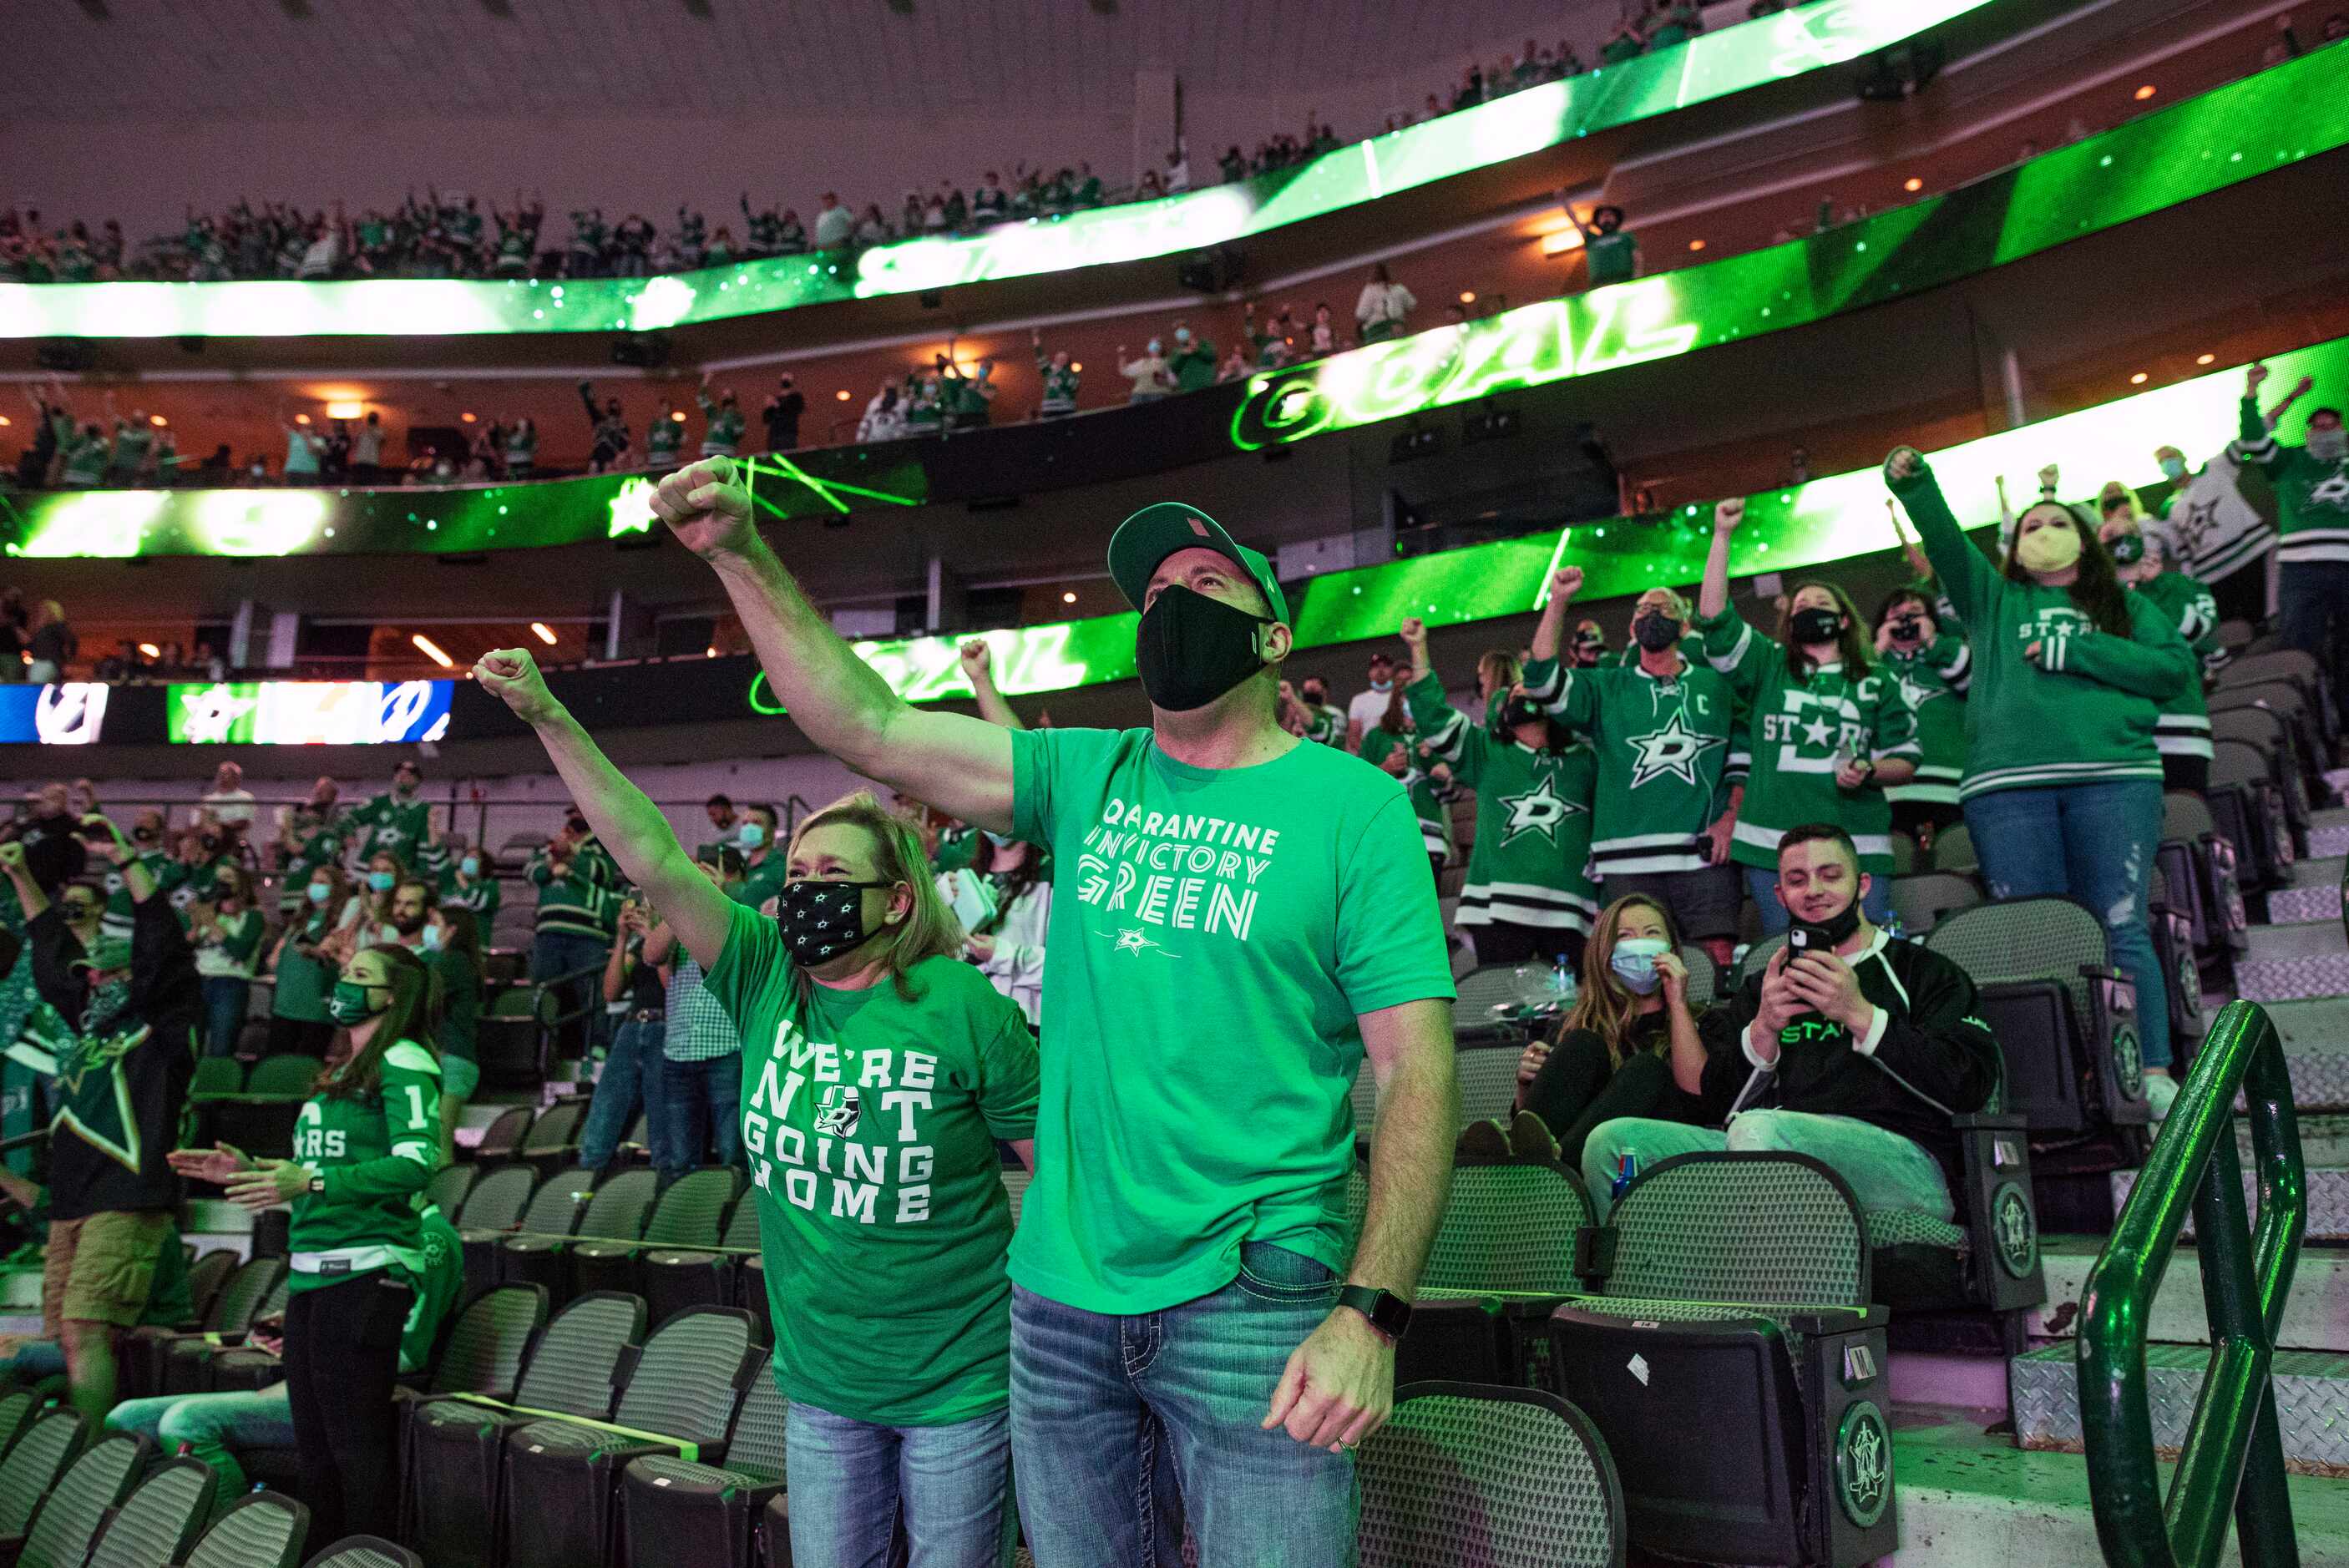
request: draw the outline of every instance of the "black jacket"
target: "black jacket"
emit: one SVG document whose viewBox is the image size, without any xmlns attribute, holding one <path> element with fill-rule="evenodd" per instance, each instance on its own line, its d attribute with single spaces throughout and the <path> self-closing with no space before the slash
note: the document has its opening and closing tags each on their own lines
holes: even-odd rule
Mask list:
<svg viewBox="0 0 2349 1568">
<path fill-rule="evenodd" d="M 129 1005 L 93 1033 L 83 1028 L 88 986 L 75 963 L 86 955 L 55 904 L 28 923 L 36 986 L 67 1025 L 67 1035 L 55 1042 L 57 1060 L 49 1172 L 52 1218 L 70 1220 L 102 1212 L 176 1210 L 182 1190 L 164 1158 L 181 1139 L 202 1013 L 202 986 L 191 949 L 167 899 L 157 893 L 134 905 Z"/>
<path fill-rule="evenodd" d="M 1782 1035 L 1778 1062 L 1747 1099 L 1744 1106 L 1849 1117 L 1910 1138 L 1940 1161 L 1956 1191 L 1962 1173 L 1952 1116 L 1982 1110 L 1998 1083 L 2001 1059 L 1995 1039 L 1974 1015 L 1976 990 L 1969 975 L 1951 960 L 1919 944 L 1879 937 L 1874 948 L 1847 959 L 1865 998 L 1886 1015 L 1886 1026 L 1872 1054 L 1857 1051 L 1848 1031 L 1814 1013 L 1796 1019 Z M 1711 1010 L 1699 1024 L 1709 1054 L 1702 1082 L 1705 1098 L 1735 1097 L 1756 1069 L 1744 1052 L 1743 1035 L 1759 1011 L 1764 973 L 1756 970 L 1728 1006 Z"/>
</svg>

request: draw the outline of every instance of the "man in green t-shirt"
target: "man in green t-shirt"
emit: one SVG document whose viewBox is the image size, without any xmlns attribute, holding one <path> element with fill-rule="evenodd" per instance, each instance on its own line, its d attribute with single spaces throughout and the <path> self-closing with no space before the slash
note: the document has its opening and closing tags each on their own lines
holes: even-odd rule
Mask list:
<svg viewBox="0 0 2349 1568">
<path fill-rule="evenodd" d="M 735 464 L 704 461 L 662 482 L 653 509 L 721 578 L 780 700 L 809 738 L 854 769 L 982 829 L 1049 847 L 1062 872 L 1049 934 L 1055 979 L 1044 994 L 1036 1174 L 1012 1247 L 1011 1394 L 1016 1467 L 1052 1482 L 1027 1495 L 1023 1521 L 1039 1568 L 1139 1560 L 1145 1551 L 1136 1501 L 1156 1480 L 1140 1435 L 1156 1425 L 1181 1434 L 1182 1493 L 1203 1562 L 1336 1564 L 1352 1558 L 1356 1480 L 1348 1453 L 1392 1408 L 1393 1348 L 1447 1192 L 1456 1102 L 1448 1011 L 1453 991 L 1427 854 L 1402 786 L 1354 757 L 1287 735 L 1277 719 L 1278 681 L 1294 634 L 1270 564 L 1194 507 L 1161 502 L 1128 518 L 1110 546 L 1110 573 L 1142 616 L 1135 655 L 1154 722 L 1147 730 L 1007 729 L 959 713 L 910 707 L 833 631 L 757 533 Z M 1352 1243 L 1343 1199 L 1354 1146 L 1349 1094 L 1367 1056 L 1381 1094 L 1365 1225 Z M 1151 1345 L 1151 1377 L 1133 1376 L 1128 1346 Z"/>
</svg>

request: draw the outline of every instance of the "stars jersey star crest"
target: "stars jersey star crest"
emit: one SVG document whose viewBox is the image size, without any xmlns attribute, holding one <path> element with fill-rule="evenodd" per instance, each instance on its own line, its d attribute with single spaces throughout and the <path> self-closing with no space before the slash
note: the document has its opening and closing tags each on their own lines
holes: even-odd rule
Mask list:
<svg viewBox="0 0 2349 1568">
<path fill-rule="evenodd" d="M 1501 845 L 1506 846 L 1526 833 L 1538 833 L 1548 842 L 1556 844 L 1557 829 L 1572 815 L 1588 810 L 1584 805 L 1568 800 L 1557 792 L 1555 776 L 1545 771 L 1533 789 L 1516 795 L 1496 797 L 1498 803 L 1507 808 L 1509 815 Z"/>
<path fill-rule="evenodd" d="M 1664 726 L 1643 736 L 1628 737 L 1636 751 L 1630 785 L 1635 789 L 1653 779 L 1669 775 L 1690 786 L 1697 783 L 1696 765 L 1709 749 L 1727 744 L 1723 738 L 1704 736 L 1686 727 L 1682 713 L 1676 710 Z"/>
</svg>

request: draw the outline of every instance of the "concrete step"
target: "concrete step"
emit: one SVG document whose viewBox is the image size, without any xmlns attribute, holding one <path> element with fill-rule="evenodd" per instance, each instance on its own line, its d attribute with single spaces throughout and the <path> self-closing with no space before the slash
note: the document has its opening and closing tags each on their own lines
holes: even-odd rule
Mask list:
<svg viewBox="0 0 2349 1568">
<path fill-rule="evenodd" d="M 2349 1352 L 2349 1253 L 2329 1248 L 2304 1248 L 2299 1258 L 2276 1343 L 2280 1349 Z M 2069 1339 L 2077 1334 L 2079 1308 L 2088 1275 L 2106 1238 L 2090 1236 L 2053 1236 L 2044 1239 L 2042 1251 L 2048 1301 L 2029 1313 L 2028 1332 L 2037 1339 Z M 2171 1259 L 2147 1319 L 2147 1334 L 2153 1342 L 2186 1345 L 2207 1345 L 2209 1334 L 2199 1254 L 2191 1245 L 2180 1246 Z"/>
<path fill-rule="evenodd" d="M 2349 995 L 2349 934 L 2337 923 L 2317 922 L 2302 923 L 2254 925 L 2249 932 L 2249 952 L 2236 965 L 2237 988 L 2240 996 L 2263 1003 L 2333 996 Z"/>
<path fill-rule="evenodd" d="M 2315 922 L 2286 924 L 2268 923 L 2252 925 L 2247 933 L 2249 944 L 2244 962 L 2253 964 L 2275 964 L 2302 962 L 2335 956 L 2349 956 L 2349 933 L 2337 923 Z"/>
<path fill-rule="evenodd" d="M 2308 1219 L 2304 1235 L 2307 1242 L 2349 1242 L 2349 1168 L 2308 1166 L 2303 1167 L 2307 1188 Z M 2132 1170 L 2112 1171 L 2111 1178 L 2116 1212 L 2139 1172 Z M 2247 1168 L 2244 1178 L 2247 1214 L 2256 1221 L 2257 1193 L 2253 1178 Z M 2183 1234 L 2193 1234 L 2190 1212 Z"/>
<path fill-rule="evenodd" d="M 2313 820 L 2310 834 L 2310 853 L 2313 858 L 2339 857 L 2349 853 L 2349 824 L 2334 823 L 2321 825 Z M 2318 820 L 2340 815 L 2338 810 L 2316 814 Z"/>
<path fill-rule="evenodd" d="M 2291 870 L 2291 887 L 2295 890 L 2307 890 L 2325 887 L 2339 888 L 2343 878 L 2344 855 L 2337 853 L 2327 857 L 2310 856 L 2296 861 Z"/>
<path fill-rule="evenodd" d="M 2285 1350 L 2275 1353 L 2271 1370 L 2286 1464 L 2303 1473 L 2349 1475 L 2349 1354 L 2327 1351 Z M 2062 1341 L 2010 1360 L 2011 1405 L 2018 1443 L 2026 1448 L 2078 1450 L 2083 1443 L 2075 1343 Z M 2152 1344 L 2146 1349 L 2151 1422 L 2156 1449 L 2172 1455 L 2181 1447 L 2191 1420 L 2210 1352 L 2202 1346 Z"/>
<path fill-rule="evenodd" d="M 2003 1435 L 1988 1432 L 2001 1413 L 1951 1411 L 1895 1406 L 1894 1453 L 1901 1546 L 1889 1563 L 1897 1568 L 2016 1568 L 2020 1564 L 2085 1565 L 2105 1562 L 2095 1533 L 2085 1461 L 2074 1453 L 2020 1450 Z M 2293 1474 L 2288 1483 L 2300 1562 L 2306 1566 L 2349 1563 L 2349 1480 Z M 2240 1553 L 2230 1536 L 2218 1562 L 2240 1565 Z M 2175 1466 L 2164 1464 L 2161 1483 L 2166 1492 Z"/>
</svg>

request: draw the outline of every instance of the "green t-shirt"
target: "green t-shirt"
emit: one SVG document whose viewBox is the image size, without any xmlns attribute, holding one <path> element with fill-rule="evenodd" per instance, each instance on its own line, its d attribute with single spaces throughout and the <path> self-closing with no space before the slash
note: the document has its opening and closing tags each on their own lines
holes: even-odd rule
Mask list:
<svg viewBox="0 0 2349 1568">
<path fill-rule="evenodd" d="M 778 1382 L 787 1398 L 850 1419 L 895 1426 L 937 1426 L 988 1414 L 1008 1405 L 1010 1289 L 1004 1261 L 1013 1227 L 995 1140 L 1032 1137 L 1039 1082 L 1035 1043 L 1019 1009 L 970 965 L 935 955 L 908 972 L 917 999 L 906 1001 L 892 980 L 858 993 L 802 984 L 773 922 L 737 904 L 723 951 L 704 981 L 741 1034 L 743 1142 L 755 1184 Z"/>
<path fill-rule="evenodd" d="M 382 1057 L 378 1091 L 367 1098 L 316 1095 L 301 1107 L 294 1133 L 294 1158 L 325 1178 L 324 1193 L 302 1195 L 293 1204 L 289 1241 L 293 1263 L 288 1289 L 296 1292 L 330 1285 L 366 1273 L 393 1267 L 412 1282 L 425 1273 L 420 1237 L 422 1191 L 439 1164 L 440 1067 L 430 1050 L 415 1041 L 401 1039 Z"/>
<path fill-rule="evenodd" d="M 1636 271 L 1637 245 L 1634 236 L 1627 232 L 1619 230 L 1612 232 L 1595 235 L 1588 239 L 1585 245 L 1589 285 L 1595 287 L 1627 282 L 1633 278 Z"/>
<path fill-rule="evenodd" d="M 1402 785 L 1343 750 L 1301 742 L 1255 768 L 1208 771 L 1176 761 L 1156 748 L 1152 732 L 1057 728 L 1014 733 L 1014 833 L 1052 851 L 1058 871 L 1047 943 L 1054 971 L 1042 1000 L 1043 1067 L 1036 1167 L 1011 1258 L 1014 1280 L 1053 1301 L 1103 1314 L 1149 1313 L 1212 1293 L 1236 1278 L 1244 1241 L 1272 1242 L 1342 1271 L 1350 1240 L 1345 1192 L 1356 1133 L 1349 1096 L 1363 1061 L 1359 1014 L 1454 995 L 1428 857 Z"/>
</svg>

